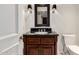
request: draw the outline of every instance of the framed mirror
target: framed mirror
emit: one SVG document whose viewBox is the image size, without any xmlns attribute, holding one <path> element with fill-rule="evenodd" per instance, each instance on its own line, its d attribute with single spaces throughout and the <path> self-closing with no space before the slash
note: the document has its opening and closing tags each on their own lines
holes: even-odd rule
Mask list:
<svg viewBox="0 0 79 59">
<path fill-rule="evenodd" d="M 35 4 L 35 27 L 48 26 L 50 26 L 50 5 L 48 4 Z"/>
</svg>

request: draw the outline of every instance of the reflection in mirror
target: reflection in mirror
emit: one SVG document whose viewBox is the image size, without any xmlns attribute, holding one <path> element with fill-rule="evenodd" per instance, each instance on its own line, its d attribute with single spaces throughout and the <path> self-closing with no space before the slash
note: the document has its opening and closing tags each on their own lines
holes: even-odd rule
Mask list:
<svg viewBox="0 0 79 59">
<path fill-rule="evenodd" d="M 38 7 L 37 10 L 38 11 L 37 14 L 37 19 L 38 17 L 37 23 L 40 24 L 44 24 L 42 23 L 46 24 L 45 21 L 47 18 L 47 8 L 45 7 Z"/>
<path fill-rule="evenodd" d="M 47 4 L 43 5 L 35 4 L 35 26 L 49 26 L 49 7 L 51 7 Z"/>
</svg>

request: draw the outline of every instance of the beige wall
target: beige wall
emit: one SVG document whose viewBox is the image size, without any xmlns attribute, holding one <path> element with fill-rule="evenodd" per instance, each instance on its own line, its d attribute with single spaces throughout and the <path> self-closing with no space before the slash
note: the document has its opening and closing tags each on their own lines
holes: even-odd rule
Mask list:
<svg viewBox="0 0 79 59">
<path fill-rule="evenodd" d="M 79 5 L 76 5 L 76 34 L 77 38 L 76 39 L 77 45 L 79 45 Z"/>
</svg>

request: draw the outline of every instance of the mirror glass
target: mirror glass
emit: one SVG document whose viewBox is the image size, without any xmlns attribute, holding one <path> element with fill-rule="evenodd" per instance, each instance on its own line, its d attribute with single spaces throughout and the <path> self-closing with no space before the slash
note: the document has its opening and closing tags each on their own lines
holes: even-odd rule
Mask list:
<svg viewBox="0 0 79 59">
<path fill-rule="evenodd" d="M 37 24 L 44 24 L 42 23 L 47 24 L 43 22 L 45 20 L 46 22 L 47 16 L 47 8 L 45 7 L 38 7 L 37 9 L 38 13 L 37 11 L 37 17 L 38 21 L 37 19 Z"/>
<path fill-rule="evenodd" d="M 49 13 L 49 6 L 50 8 L 49 4 L 41 5 L 42 4 L 38 5 L 40 4 L 35 4 L 35 26 L 49 26 L 49 15 L 50 11 Z"/>
</svg>

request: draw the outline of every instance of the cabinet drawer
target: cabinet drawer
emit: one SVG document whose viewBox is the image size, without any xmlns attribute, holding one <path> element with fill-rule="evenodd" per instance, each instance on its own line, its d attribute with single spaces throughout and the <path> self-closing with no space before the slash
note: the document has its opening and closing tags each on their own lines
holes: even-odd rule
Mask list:
<svg viewBox="0 0 79 59">
<path fill-rule="evenodd" d="M 56 39 L 52 38 L 41 38 L 41 44 L 54 44 L 54 40 Z"/>
<path fill-rule="evenodd" d="M 40 38 L 27 38 L 27 44 L 40 44 Z"/>
</svg>

